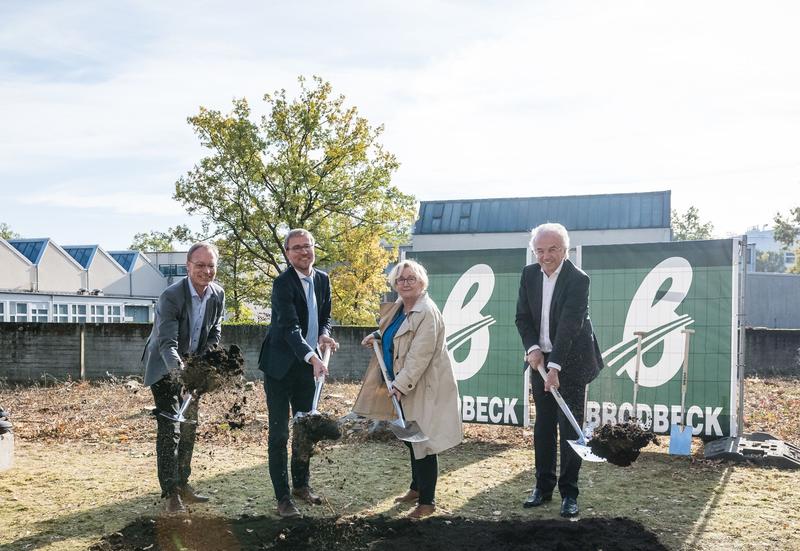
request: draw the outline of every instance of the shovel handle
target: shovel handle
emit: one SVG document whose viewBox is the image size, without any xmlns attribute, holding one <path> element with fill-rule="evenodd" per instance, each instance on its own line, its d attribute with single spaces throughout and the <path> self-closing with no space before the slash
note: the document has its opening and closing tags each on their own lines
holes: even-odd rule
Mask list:
<svg viewBox="0 0 800 551">
<path fill-rule="evenodd" d="M 388 371 L 382 355 L 382 351 L 379 343 L 376 338 L 373 342 L 373 348 L 379 364 L 382 376 L 392 401 L 394 408 L 399 420 L 402 422 L 404 426 L 406 425 L 403 413 L 399 403 L 392 391 L 393 389 L 392 385 L 388 377 Z"/>
<path fill-rule="evenodd" d="M 316 412 L 320 397 L 322 388 L 326 379 L 324 374 L 314 380 L 316 386 L 311 411 Z M 323 364 L 327 367 L 329 363 L 331 352 L 330 348 L 326 347 L 324 352 L 322 356 L 322 360 Z"/>
<path fill-rule="evenodd" d="M 638 419 L 637 409 L 638 405 L 639 378 L 642 356 L 642 346 L 643 338 L 647 335 L 647 331 L 637 331 L 633 333 L 637 339 L 636 353 L 633 390 L 632 413 L 632 417 Z"/>
<path fill-rule="evenodd" d="M 692 329 L 683 329 L 682 332 L 685 336 L 684 351 L 684 355 L 682 365 L 681 390 L 681 429 L 684 430 L 686 425 L 685 420 L 685 401 L 688 384 L 688 371 L 689 349 L 691 335 L 696 331 Z"/>
<path fill-rule="evenodd" d="M 560 393 L 557 389 L 551 388 L 549 392 L 552 394 L 556 401 L 578 435 L 581 443 L 584 443 L 587 439 L 574 416 L 567 405 Z M 546 379 L 546 372 L 544 367 L 541 363 L 537 368 L 544 381 Z"/>
</svg>

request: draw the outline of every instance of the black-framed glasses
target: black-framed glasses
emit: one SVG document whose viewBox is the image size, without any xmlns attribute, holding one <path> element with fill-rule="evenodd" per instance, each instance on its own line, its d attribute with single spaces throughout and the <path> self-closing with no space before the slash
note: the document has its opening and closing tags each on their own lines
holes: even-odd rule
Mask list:
<svg viewBox="0 0 800 551">
<path fill-rule="evenodd" d="M 412 276 L 405 278 L 401 277 L 395 279 L 395 284 L 399 286 L 407 283 L 408 285 L 412 285 L 416 284 L 417 280 L 417 278 L 413 276 Z"/>
</svg>

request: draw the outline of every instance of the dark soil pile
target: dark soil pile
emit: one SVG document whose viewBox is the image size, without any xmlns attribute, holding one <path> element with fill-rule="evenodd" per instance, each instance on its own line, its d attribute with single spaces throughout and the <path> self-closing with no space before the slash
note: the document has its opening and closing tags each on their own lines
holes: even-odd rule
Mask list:
<svg viewBox="0 0 800 551">
<path fill-rule="evenodd" d="M 229 519 L 217 517 L 191 517 L 183 516 L 139 519 L 118 532 L 105 537 L 91 549 L 95 551 L 129 551 L 146 549 L 155 551 L 190 550 L 216 551 L 269 549 L 282 550 L 343 550 L 417 551 L 455 549 L 460 551 L 493 549 L 514 551 L 529 550 L 589 551 L 638 550 L 666 550 L 654 534 L 645 529 L 640 523 L 624 518 L 603 519 L 597 518 L 574 521 L 550 520 L 475 521 L 459 517 L 436 517 L 417 522 L 404 519 L 392 520 L 382 516 L 351 519 L 320 518 L 281 520 L 264 516 Z"/>
<path fill-rule="evenodd" d="M 331 416 L 326 414 L 316 414 L 308 414 L 295 419 L 293 423 L 292 450 L 292 456 L 300 459 L 307 462 L 314 453 L 314 445 L 323 440 L 338 440 L 341 436 L 341 432 L 337 420 Z"/>
<path fill-rule="evenodd" d="M 199 395 L 211 392 L 229 384 L 239 386 L 243 383 L 245 365 L 244 358 L 239 347 L 235 344 L 230 346 L 227 351 L 220 347 L 214 347 L 201 355 L 190 355 L 184 359 L 185 368 L 177 373 L 178 380 L 186 389 Z"/>
<path fill-rule="evenodd" d="M 605 424 L 595 429 L 589 444 L 594 454 L 604 458 L 610 463 L 620 466 L 628 466 L 638 458 L 640 450 L 652 442 L 658 445 L 658 440 L 654 432 L 643 429 L 635 419 L 626 423 L 612 424 Z"/>
</svg>

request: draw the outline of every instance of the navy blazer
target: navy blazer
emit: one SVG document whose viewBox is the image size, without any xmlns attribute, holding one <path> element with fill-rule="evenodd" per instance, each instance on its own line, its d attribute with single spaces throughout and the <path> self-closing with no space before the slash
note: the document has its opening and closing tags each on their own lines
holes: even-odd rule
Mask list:
<svg viewBox="0 0 800 551">
<path fill-rule="evenodd" d="M 549 335 L 553 348 L 547 360 L 561 366 L 560 384 L 567 387 L 583 387 L 595 378 L 603 366 L 600 350 L 591 323 L 588 310 L 590 278 L 567 259 L 563 264 L 554 289 L 549 315 Z M 539 343 L 542 305 L 542 271 L 539 263 L 525 266 L 522 273 L 516 315 L 516 324 L 526 350 Z"/>
<path fill-rule="evenodd" d="M 299 275 L 293 267 L 289 267 L 273 281 L 271 304 L 272 308 L 271 324 L 262 345 L 259 360 L 259 369 L 272 378 L 281 380 L 294 362 L 311 366 L 303 360 L 311 350 L 304 337 L 308 329 L 308 310 L 304 288 Z M 313 273 L 317 307 L 319 335 L 331 335 L 331 306 L 332 302 L 330 281 L 327 273 L 316 269 Z"/>
</svg>

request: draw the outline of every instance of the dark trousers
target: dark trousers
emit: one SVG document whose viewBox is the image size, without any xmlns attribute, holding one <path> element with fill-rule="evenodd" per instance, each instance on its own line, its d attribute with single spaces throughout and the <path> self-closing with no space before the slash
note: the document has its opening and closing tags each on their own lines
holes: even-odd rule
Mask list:
<svg viewBox="0 0 800 551">
<path fill-rule="evenodd" d="M 435 454 L 430 454 L 419 460 L 415 459 L 412 443 L 404 442 L 409 449 L 412 477 L 410 489 L 419 492 L 418 504 L 434 505 L 435 492 L 438 476 L 438 456 Z"/>
<path fill-rule="evenodd" d="M 312 365 L 295 361 L 289 369 L 283 379 L 274 379 L 265 374 L 265 388 L 269 422 L 268 445 L 268 458 L 269 472 L 277 500 L 289 495 L 288 472 L 287 466 L 288 460 L 287 448 L 289 433 L 288 425 L 290 410 L 292 415 L 300 411 L 307 412 L 311 410 L 315 388 Z M 296 459 L 298 455 L 293 448 L 291 464 L 292 484 L 295 489 L 309 485 L 309 462 Z"/>
<path fill-rule="evenodd" d="M 566 440 L 576 440 L 578 436 L 551 393 L 544 390 L 544 382 L 537 370 L 532 370 L 532 387 L 535 406 L 534 441 L 536 480 L 536 488 L 546 494 L 552 493 L 557 482 L 560 496 L 577 498 L 579 493 L 578 486 L 579 471 L 582 461 Z M 559 391 L 579 424 L 583 422 L 584 387 L 577 388 L 561 387 Z M 557 447 L 557 439 L 560 449 L 560 470 L 556 479 Z"/>
<path fill-rule="evenodd" d="M 157 430 L 156 449 L 158 476 L 163 498 L 171 495 L 187 484 L 191 471 L 191 462 L 195 440 L 198 414 L 198 402 L 194 398 L 184 415 L 187 419 L 195 421 L 194 423 L 172 421 L 157 413 Z M 165 412 L 173 414 L 178 410 L 181 402 L 181 385 L 172 383 L 169 378 L 164 378 L 150 386 L 153 395 L 157 412 Z"/>
</svg>

